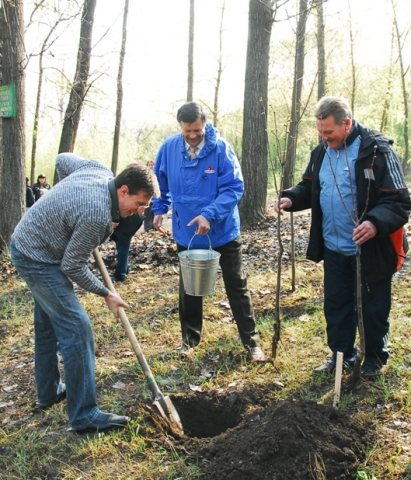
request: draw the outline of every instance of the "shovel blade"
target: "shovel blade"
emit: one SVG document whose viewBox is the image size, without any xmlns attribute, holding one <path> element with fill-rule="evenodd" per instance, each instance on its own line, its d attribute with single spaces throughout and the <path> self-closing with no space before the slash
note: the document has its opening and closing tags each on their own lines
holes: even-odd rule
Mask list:
<svg viewBox="0 0 411 480">
<path fill-rule="evenodd" d="M 184 432 L 181 420 L 179 415 L 171 400 L 168 396 L 163 396 L 162 398 L 154 401 L 153 404 L 157 409 L 161 416 L 167 421 L 168 421 L 175 431 L 180 435 L 184 435 Z"/>
</svg>

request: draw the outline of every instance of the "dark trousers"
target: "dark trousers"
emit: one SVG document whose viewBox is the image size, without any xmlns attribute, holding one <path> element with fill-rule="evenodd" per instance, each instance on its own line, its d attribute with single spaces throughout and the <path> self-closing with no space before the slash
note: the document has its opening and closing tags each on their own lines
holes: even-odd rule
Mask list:
<svg viewBox="0 0 411 480">
<path fill-rule="evenodd" d="M 347 256 L 325 249 L 324 264 L 324 309 L 327 325 L 328 344 L 333 353 L 339 351 L 344 353 L 344 359 L 351 359 L 355 354 L 355 342 L 357 326 L 356 271 L 356 256 Z M 368 282 L 362 279 L 362 299 L 364 330 L 366 347 L 365 362 L 372 364 L 376 362 L 382 365 L 386 364 L 389 356 L 387 345 L 389 330 L 389 314 L 391 306 L 391 277 L 375 282 Z"/>
<path fill-rule="evenodd" d="M 147 232 L 154 229 L 153 223 L 154 215 L 151 209 L 152 205 L 152 204 L 150 201 L 150 206 L 145 209 L 144 216 L 144 231 Z"/>
<path fill-rule="evenodd" d="M 114 278 L 118 280 L 124 280 L 128 274 L 129 254 L 130 246 L 131 242 L 131 238 L 127 240 L 115 240 L 116 244 L 117 256 L 117 262 L 114 274 Z"/>
<path fill-rule="evenodd" d="M 247 280 L 243 270 L 242 262 L 241 243 L 240 236 L 234 240 L 222 246 L 213 248 L 221 254 L 220 261 L 220 265 L 227 295 L 230 305 L 243 345 L 251 348 L 257 346 L 259 337 L 256 327 L 251 299 L 247 286 Z M 203 298 L 199 296 L 193 296 L 185 294 L 182 277 L 180 271 L 179 298 L 179 314 L 182 332 L 182 340 L 184 344 L 194 347 L 199 344 L 201 336 L 203 316 Z M 177 244 L 177 248 L 179 252 L 187 249 Z"/>
</svg>

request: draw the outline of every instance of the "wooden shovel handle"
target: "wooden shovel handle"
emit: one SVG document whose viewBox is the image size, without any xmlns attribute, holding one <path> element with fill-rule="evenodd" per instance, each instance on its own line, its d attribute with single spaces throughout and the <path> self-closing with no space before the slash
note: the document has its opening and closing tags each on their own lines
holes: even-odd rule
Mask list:
<svg viewBox="0 0 411 480">
<path fill-rule="evenodd" d="M 137 357 L 146 378 L 155 401 L 163 401 L 164 397 L 159 388 L 154 378 L 138 341 L 136 337 L 126 314 L 123 307 L 118 307 L 118 311 L 119 317 L 129 339 L 133 349 Z M 107 288 L 113 293 L 117 293 L 108 272 L 98 248 L 93 249 L 93 255 L 98 268 L 102 275 Z"/>
</svg>

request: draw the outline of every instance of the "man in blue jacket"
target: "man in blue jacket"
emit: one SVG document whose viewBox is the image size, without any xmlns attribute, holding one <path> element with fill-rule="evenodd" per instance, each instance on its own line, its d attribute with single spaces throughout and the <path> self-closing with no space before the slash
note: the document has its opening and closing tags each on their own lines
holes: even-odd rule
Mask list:
<svg viewBox="0 0 411 480">
<path fill-rule="evenodd" d="M 195 102 L 185 103 L 178 111 L 177 118 L 182 132 L 167 139 L 160 148 L 156 160 L 154 169 L 159 181 L 161 197 L 153 200 L 154 226 L 160 231 L 164 231 L 162 225 L 163 215 L 167 213 L 172 202 L 173 206 L 172 217 L 173 236 L 177 243 L 178 251 L 186 250 L 189 246 L 194 249 L 209 249 L 209 238 L 213 249 L 221 253 L 220 262 L 226 291 L 242 342 L 248 352 L 248 356 L 251 361 L 260 361 L 264 359 L 264 354 L 258 345 L 259 337 L 256 328 L 252 304 L 242 263 L 239 214 L 237 205 L 244 192 L 243 178 L 238 160 L 233 150 L 212 125 L 206 122 L 206 117 L 201 105 Z M 202 330 L 202 297 L 186 295 L 180 274 L 179 301 L 179 313 L 182 331 L 182 343 L 181 353 L 186 354 L 199 344 Z"/>
<path fill-rule="evenodd" d="M 389 356 L 387 345 L 389 329 L 389 315 L 391 304 L 391 279 L 398 266 L 398 258 L 391 236 L 407 223 L 410 210 L 410 198 L 398 157 L 392 146 L 392 141 L 379 132 L 364 127 L 352 119 L 352 113 L 347 101 L 340 97 L 323 97 L 316 106 L 315 112 L 317 131 L 323 141 L 311 152 L 311 158 L 301 182 L 294 187 L 283 192 L 276 210 L 297 211 L 311 208 L 312 216 L 307 258 L 316 262 L 324 260 L 324 309 L 327 325 L 328 344 L 332 354 L 328 361 L 315 369 L 315 373 L 330 373 L 335 369 L 336 353 L 343 352 L 345 365 L 352 368 L 356 354 L 355 341 L 357 324 L 356 279 L 356 249 L 360 247 L 362 282 L 362 304 L 365 341 L 365 357 L 361 372 L 363 376 L 371 378 L 379 375 Z"/>
</svg>

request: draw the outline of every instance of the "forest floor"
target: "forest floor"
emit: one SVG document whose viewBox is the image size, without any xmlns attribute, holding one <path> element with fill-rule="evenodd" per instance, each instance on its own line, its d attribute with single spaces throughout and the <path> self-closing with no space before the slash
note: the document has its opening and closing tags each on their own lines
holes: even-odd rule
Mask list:
<svg viewBox="0 0 411 480">
<path fill-rule="evenodd" d="M 353 389 L 347 389 L 347 377 L 343 377 L 343 389 L 338 408 L 334 408 L 334 376 L 313 376 L 313 369 L 328 357 L 322 306 L 322 265 L 307 261 L 304 257 L 308 239 L 310 216 L 305 213 L 294 217 L 296 242 L 296 287 L 293 292 L 290 261 L 290 222 L 288 214 L 283 216 L 281 229 L 284 246 L 280 293 L 281 337 L 276 358 L 262 364 L 249 364 L 238 336 L 219 273 L 215 292 L 204 299 L 204 330 L 201 343 L 190 357 L 183 359 L 179 357 L 180 331 L 178 316 L 178 258 L 173 240 L 156 232 L 141 233 L 134 237 L 130 254 L 131 269 L 127 280 L 115 286 L 129 304 L 127 315 L 162 392 L 171 398 L 181 418 L 185 435 L 177 435 L 157 412 L 149 389 L 121 323 L 113 318 L 101 298 L 78 289 L 78 294 L 91 319 L 96 342 L 96 380 L 99 408 L 127 415 L 133 420 L 121 431 L 79 435 L 67 431 L 69 426 L 64 401 L 46 411 L 33 411 L 36 393 L 34 380 L 32 302 L 30 293 L 5 255 L 0 265 L 0 480 L 161 479 L 253 480 L 336 479 L 411 479 L 411 350 L 410 261 L 394 276 L 390 344 L 391 358 L 381 378 L 375 381 L 360 380 Z M 270 358 L 274 323 L 279 243 L 277 237 L 277 217 L 271 217 L 258 226 L 243 232 L 243 254 L 263 349 Z M 111 272 L 115 264 L 114 243 L 100 247 L 106 264 Z"/>
</svg>

